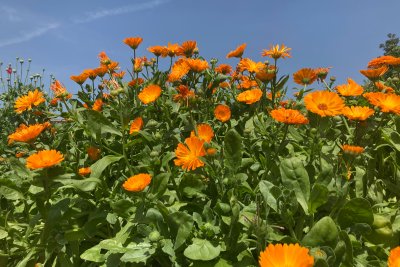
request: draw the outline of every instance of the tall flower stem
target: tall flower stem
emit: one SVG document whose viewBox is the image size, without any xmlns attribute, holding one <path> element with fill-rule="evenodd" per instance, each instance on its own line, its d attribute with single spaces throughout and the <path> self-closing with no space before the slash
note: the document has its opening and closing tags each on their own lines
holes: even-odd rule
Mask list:
<svg viewBox="0 0 400 267">
<path fill-rule="evenodd" d="M 134 173 L 127 156 L 125 151 L 126 145 L 125 128 L 124 124 L 123 111 L 122 101 L 121 100 L 120 95 L 118 95 L 119 109 L 119 113 L 121 125 L 122 139 L 122 151 L 123 157 L 127 165 L 131 175 L 135 174 Z"/>
</svg>

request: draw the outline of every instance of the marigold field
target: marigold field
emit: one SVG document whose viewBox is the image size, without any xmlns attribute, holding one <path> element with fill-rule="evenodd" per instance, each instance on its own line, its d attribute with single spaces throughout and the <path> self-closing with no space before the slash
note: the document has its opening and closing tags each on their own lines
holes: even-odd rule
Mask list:
<svg viewBox="0 0 400 267">
<path fill-rule="evenodd" d="M 63 267 L 94 266 L 192 266 L 197 267 L 260 266 L 264 267 L 357 266 L 400 266 L 400 116 L 400 87 L 399 74 L 400 58 L 388 55 L 372 59 L 360 72 L 366 80 L 360 85 L 350 77 L 345 84 L 336 84 L 331 68 L 303 68 L 289 75 L 280 73 L 279 69 L 291 56 L 291 49 L 284 45 L 272 45 L 260 52 L 260 62 L 246 57 L 246 43 L 228 49 L 225 61 L 231 64 L 219 64 L 217 59 L 206 60 L 202 56 L 195 41 L 148 47 L 153 58 L 142 57 L 145 49 L 139 36 L 123 39 L 132 66 L 122 66 L 105 52 L 98 54 L 99 66 L 71 74 L 76 88 L 66 88 L 62 82 L 53 77 L 47 86 L 42 75 L 25 76 L 23 61 L 0 68 L 3 91 L 1 96 L 0 193 L 0 266 L 59 266 Z M 288 88 L 289 78 L 298 88 Z"/>
</svg>

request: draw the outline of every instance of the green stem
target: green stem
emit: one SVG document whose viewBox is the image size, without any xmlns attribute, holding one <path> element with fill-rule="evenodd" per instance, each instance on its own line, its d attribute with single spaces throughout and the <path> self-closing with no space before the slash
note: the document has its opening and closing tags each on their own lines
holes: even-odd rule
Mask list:
<svg viewBox="0 0 400 267">
<path fill-rule="evenodd" d="M 119 113 L 121 125 L 122 137 L 122 151 L 123 157 L 127 165 L 131 176 L 133 176 L 134 173 L 132 168 L 130 164 L 125 150 L 126 146 L 125 129 L 123 115 L 123 107 L 122 105 L 120 96 L 118 94 L 119 109 Z"/>
</svg>

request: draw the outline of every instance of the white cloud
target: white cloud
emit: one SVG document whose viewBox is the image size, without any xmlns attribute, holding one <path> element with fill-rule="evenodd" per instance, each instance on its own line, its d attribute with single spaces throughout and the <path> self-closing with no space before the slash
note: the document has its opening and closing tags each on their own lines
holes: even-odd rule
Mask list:
<svg viewBox="0 0 400 267">
<path fill-rule="evenodd" d="M 30 32 L 21 34 L 21 36 L 19 36 L 5 40 L 0 40 L 0 47 L 3 47 L 20 43 L 28 41 L 32 39 L 40 36 L 43 35 L 49 31 L 58 28 L 60 25 L 57 23 L 52 23 L 36 29 Z"/>
<path fill-rule="evenodd" d="M 113 16 L 123 14 L 131 13 L 144 10 L 152 9 L 158 6 L 166 3 L 170 1 L 171 0 L 153 0 L 155 1 L 150 1 L 133 5 L 126 6 L 109 9 L 105 9 L 97 11 L 92 12 L 88 12 L 80 18 L 77 18 L 73 19 L 74 24 L 75 23 L 85 23 L 89 22 L 106 17 L 111 16 Z"/>
<path fill-rule="evenodd" d="M 3 5 L 0 9 L 3 13 L 4 11 L 3 18 L 5 18 L 11 22 L 18 22 L 22 21 L 22 18 L 16 9 L 10 7 L 4 6 Z"/>
</svg>

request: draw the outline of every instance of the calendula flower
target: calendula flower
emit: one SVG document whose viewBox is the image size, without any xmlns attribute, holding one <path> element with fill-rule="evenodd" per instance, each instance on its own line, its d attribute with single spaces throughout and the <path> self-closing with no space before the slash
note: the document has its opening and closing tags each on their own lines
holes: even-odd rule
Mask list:
<svg viewBox="0 0 400 267">
<path fill-rule="evenodd" d="M 58 101 L 62 100 L 59 98 L 54 98 L 50 101 L 50 105 L 52 106 L 56 106 L 58 103 Z"/>
<path fill-rule="evenodd" d="M 46 101 L 43 96 L 43 95 L 44 94 L 37 89 L 32 92 L 33 91 L 29 91 L 28 94 L 17 98 L 15 102 L 14 109 L 15 107 L 15 112 L 19 114 L 26 110 L 31 110 L 33 106 L 37 106 Z"/>
<path fill-rule="evenodd" d="M 106 73 L 107 75 L 108 69 L 105 65 L 102 65 L 97 68 L 93 70 L 95 71 L 95 72 L 98 77 L 103 78 Z"/>
<path fill-rule="evenodd" d="M 92 110 L 98 111 L 100 112 L 102 110 L 103 102 L 101 98 L 97 98 L 99 99 L 96 99 L 93 105 Z"/>
<path fill-rule="evenodd" d="M 178 51 L 180 48 L 179 44 L 175 43 L 175 44 L 168 43 L 167 47 L 166 47 L 168 52 L 167 53 L 168 56 L 170 57 L 174 57 L 178 52 Z"/>
<path fill-rule="evenodd" d="M 229 75 L 232 71 L 232 67 L 230 65 L 226 64 L 222 64 L 218 65 L 215 69 L 215 72 L 220 73 L 225 75 Z"/>
<path fill-rule="evenodd" d="M 360 73 L 367 77 L 369 79 L 373 81 L 377 80 L 378 79 L 388 71 L 388 67 L 387 66 L 383 66 L 381 67 L 373 69 L 361 70 L 360 69 Z"/>
<path fill-rule="evenodd" d="M 282 43 L 281 47 L 278 45 L 274 45 L 276 46 L 271 45 L 269 50 L 265 49 L 263 50 L 262 55 L 263 57 L 267 56 L 276 60 L 280 58 L 282 58 L 291 57 L 289 53 L 289 51 L 292 49 L 287 47 L 283 44 Z"/>
<path fill-rule="evenodd" d="M 400 65 L 400 58 L 395 57 L 388 55 L 384 56 L 382 56 L 371 60 L 368 64 L 368 68 L 378 68 L 385 65 L 390 66 L 396 66 Z"/>
<path fill-rule="evenodd" d="M 87 153 L 89 158 L 94 161 L 98 159 L 99 159 L 100 155 L 101 152 L 99 148 L 92 146 L 87 148 Z"/>
<path fill-rule="evenodd" d="M 80 168 L 78 171 L 79 175 L 85 176 L 90 174 L 91 172 L 91 171 L 90 167 L 85 167 L 87 168 Z"/>
<path fill-rule="evenodd" d="M 30 169 L 33 169 L 48 168 L 58 164 L 64 160 L 64 158 L 62 154 L 58 151 L 54 150 L 43 150 L 29 156 L 26 160 L 26 167 Z"/>
<path fill-rule="evenodd" d="M 82 73 L 76 76 L 70 76 L 70 79 L 77 83 L 77 84 L 81 85 L 87 80 L 88 76 L 86 73 Z"/>
<path fill-rule="evenodd" d="M 249 73 L 256 73 L 260 71 L 265 70 L 266 67 L 264 63 L 260 62 L 255 62 L 248 58 L 242 58 L 238 64 L 238 69 L 241 73 L 242 72 L 247 70 Z"/>
<path fill-rule="evenodd" d="M 272 80 L 276 75 L 276 70 L 275 66 L 271 65 L 265 69 L 261 70 L 256 73 L 256 78 L 263 82 L 268 82 Z"/>
<path fill-rule="evenodd" d="M 166 57 L 168 54 L 168 49 L 164 46 L 151 46 L 153 47 L 149 47 L 147 50 L 152 53 L 157 57 L 161 56 Z"/>
<path fill-rule="evenodd" d="M 318 91 L 307 94 L 304 98 L 304 100 L 307 110 L 316 113 L 323 117 L 328 116 L 335 116 L 341 114 L 342 110 L 344 107 L 344 101 L 336 93 L 327 91 Z"/>
<path fill-rule="evenodd" d="M 134 72 L 135 72 L 139 73 L 138 72 L 142 71 L 144 65 L 147 61 L 147 59 L 144 55 L 144 57 L 139 57 L 134 59 Z"/>
<path fill-rule="evenodd" d="M 194 170 L 199 167 L 204 166 L 204 163 L 199 157 L 205 156 L 206 154 L 204 147 L 204 143 L 205 141 L 195 136 L 191 136 L 193 137 L 186 138 L 185 143 L 186 145 L 179 143 L 177 148 L 176 148 L 175 152 L 177 159 L 173 160 L 176 166 L 181 166 L 184 170 L 188 171 L 190 170 Z"/>
<path fill-rule="evenodd" d="M 388 267 L 400 267 L 400 246 L 398 246 L 394 248 L 390 250 L 390 251 L 387 264 L 388 264 Z"/>
<path fill-rule="evenodd" d="M 400 96 L 399 96 L 395 94 L 388 94 L 380 92 L 369 92 L 362 95 L 371 103 L 371 104 L 375 106 L 380 108 L 382 112 L 389 112 L 397 114 L 400 114 Z"/>
<path fill-rule="evenodd" d="M 350 106 L 352 107 L 346 107 L 342 110 L 342 114 L 351 120 L 356 120 L 363 121 L 370 117 L 370 116 L 374 114 L 374 110 L 368 107 L 354 106 Z"/>
<path fill-rule="evenodd" d="M 162 90 L 160 86 L 159 85 L 151 84 L 144 88 L 138 95 L 138 97 L 142 103 L 147 104 L 156 101 L 161 94 Z"/>
<path fill-rule="evenodd" d="M 250 79 L 250 77 L 246 76 L 241 76 L 240 80 L 241 80 L 237 87 L 239 89 L 244 89 L 246 90 L 254 87 L 258 87 L 258 85 L 257 81 Z"/>
<path fill-rule="evenodd" d="M 293 74 L 294 82 L 300 85 L 309 85 L 313 83 L 317 78 L 317 74 L 316 73 L 313 69 L 309 68 L 303 68 Z"/>
<path fill-rule="evenodd" d="M 143 127 L 144 123 L 142 118 L 140 117 L 138 117 L 134 119 L 130 127 L 130 134 L 138 133 Z"/>
<path fill-rule="evenodd" d="M 312 267 L 314 264 L 314 258 L 310 255 L 308 249 L 297 244 L 278 244 L 274 245 L 270 243 L 265 250 L 260 253 L 259 259 L 259 263 L 260 267 L 274 267 L 272 266 L 281 267 L 287 266 L 294 267 Z"/>
<path fill-rule="evenodd" d="M 53 92 L 56 98 L 57 97 L 65 97 L 69 94 L 68 93 L 66 89 L 61 83 L 60 81 L 56 80 L 55 80 L 50 87 Z"/>
<path fill-rule="evenodd" d="M 168 81 L 170 82 L 174 82 L 178 81 L 188 73 L 190 69 L 188 65 L 186 64 L 186 60 L 182 59 L 178 60 L 177 60 L 172 67 L 170 74 L 168 76 Z"/>
<path fill-rule="evenodd" d="M 142 78 L 137 78 L 133 80 L 128 83 L 128 86 L 133 88 L 140 85 L 144 83 L 144 79 Z"/>
<path fill-rule="evenodd" d="M 343 96 L 357 96 L 362 94 L 364 90 L 363 91 L 363 87 L 350 78 L 347 79 L 348 83 L 349 84 L 338 85 L 336 88 L 337 91 Z"/>
<path fill-rule="evenodd" d="M 107 65 L 111 63 L 111 60 L 110 59 L 104 51 L 100 52 L 98 55 L 99 60 L 100 58 L 100 64 L 105 65 Z"/>
<path fill-rule="evenodd" d="M 249 105 L 259 101 L 261 99 L 262 95 L 262 91 L 258 88 L 254 89 L 247 90 L 239 94 L 236 99 L 240 102 L 243 102 Z"/>
<path fill-rule="evenodd" d="M 173 100 L 176 101 L 185 100 L 183 101 L 188 101 L 189 98 L 191 98 L 195 97 L 195 94 L 193 90 L 190 90 L 188 86 L 184 85 L 180 85 L 176 88 L 178 92 L 178 94 L 173 95 Z"/>
<path fill-rule="evenodd" d="M 191 71 L 199 73 L 207 69 L 208 67 L 208 62 L 204 60 L 198 59 L 187 58 L 185 62 Z"/>
<path fill-rule="evenodd" d="M 192 56 L 194 51 L 196 50 L 197 46 L 197 45 L 196 41 L 190 40 L 191 41 L 186 41 L 182 43 L 182 44 L 178 49 L 176 54 L 179 56 L 184 56 L 188 58 Z"/>
<path fill-rule="evenodd" d="M 40 134 L 40 133 L 48 127 L 47 124 L 36 124 L 28 126 L 27 126 L 23 124 L 18 127 L 18 128 L 14 133 L 9 135 L 8 137 L 9 143 L 16 141 L 18 142 L 22 142 L 29 143 L 35 140 Z"/>
<path fill-rule="evenodd" d="M 87 77 L 93 81 L 94 80 L 97 78 L 97 73 L 95 69 L 86 69 L 81 73 L 83 74 L 87 76 Z"/>
<path fill-rule="evenodd" d="M 18 158 L 22 158 L 21 157 L 25 156 L 26 152 L 17 152 L 15 156 Z"/>
<path fill-rule="evenodd" d="M 197 128 L 197 137 L 198 137 L 206 142 L 206 143 L 210 143 L 211 141 L 214 136 L 214 134 L 213 130 L 209 124 L 198 124 L 196 128 Z M 191 136 L 196 136 L 195 131 L 191 131 Z"/>
<path fill-rule="evenodd" d="M 150 183 L 152 179 L 151 175 L 146 173 L 142 173 L 132 176 L 125 181 L 122 186 L 123 186 L 124 189 L 131 192 L 139 192 L 144 190 Z"/>
<path fill-rule="evenodd" d="M 139 37 L 128 37 L 123 40 L 124 43 L 130 47 L 135 50 L 140 45 L 143 40 L 143 38 Z"/>
<path fill-rule="evenodd" d="M 218 104 L 214 110 L 214 115 L 216 119 L 222 122 L 225 122 L 229 120 L 231 116 L 231 111 L 229 107 L 229 106 L 223 104 Z"/>
<path fill-rule="evenodd" d="M 275 109 L 270 112 L 270 114 L 276 121 L 281 122 L 287 124 L 308 124 L 309 120 L 297 110 L 281 108 L 277 109 Z"/>
<path fill-rule="evenodd" d="M 344 153 L 352 155 L 358 155 L 362 153 L 363 153 L 364 149 L 364 148 L 359 146 L 355 146 L 344 144 L 346 145 L 342 145 L 341 147 Z"/>
<path fill-rule="evenodd" d="M 119 62 L 111 61 L 113 62 L 110 62 L 107 66 L 108 72 L 112 73 L 115 72 L 115 71 L 120 69 L 119 64 Z"/>
<path fill-rule="evenodd" d="M 126 73 L 125 71 L 121 71 L 121 72 L 116 73 L 118 72 L 116 72 L 111 75 L 115 78 L 122 79 L 123 79 L 123 78 Z"/>
<path fill-rule="evenodd" d="M 375 86 L 381 91 L 385 92 L 386 93 L 394 93 L 395 90 L 391 87 L 387 86 L 382 82 L 378 82 L 380 81 L 376 82 L 375 81 Z"/>
<path fill-rule="evenodd" d="M 331 67 L 326 67 L 328 68 L 318 68 L 314 69 L 315 74 L 316 73 L 318 80 L 322 81 L 322 80 L 326 79 L 327 76 L 329 72 Z"/>
<path fill-rule="evenodd" d="M 215 148 L 208 148 L 206 152 L 208 156 L 212 156 L 216 154 L 217 153 L 217 149 Z"/>
<path fill-rule="evenodd" d="M 229 52 L 226 57 L 227 58 L 233 58 L 231 57 L 241 58 L 247 45 L 246 43 L 243 43 L 234 50 Z"/>
</svg>

